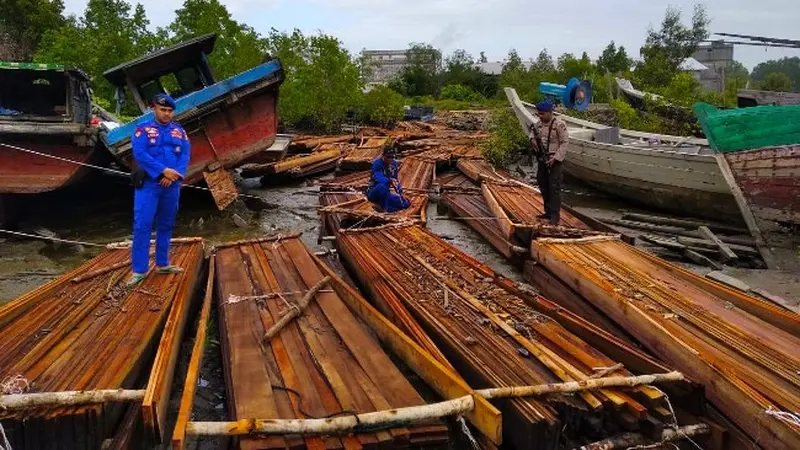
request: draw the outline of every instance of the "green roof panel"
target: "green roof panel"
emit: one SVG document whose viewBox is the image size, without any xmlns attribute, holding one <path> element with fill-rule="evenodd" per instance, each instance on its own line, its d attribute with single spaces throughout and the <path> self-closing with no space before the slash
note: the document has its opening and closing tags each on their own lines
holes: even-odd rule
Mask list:
<svg viewBox="0 0 800 450">
<path fill-rule="evenodd" d="M 785 145 L 792 145 L 800 143 L 800 105 L 790 105 L 776 106 L 770 105 L 731 109 L 719 109 L 707 103 L 699 102 L 694 105 L 694 111 L 712 148 L 717 151 L 725 153 L 761 148 Z"/>
</svg>

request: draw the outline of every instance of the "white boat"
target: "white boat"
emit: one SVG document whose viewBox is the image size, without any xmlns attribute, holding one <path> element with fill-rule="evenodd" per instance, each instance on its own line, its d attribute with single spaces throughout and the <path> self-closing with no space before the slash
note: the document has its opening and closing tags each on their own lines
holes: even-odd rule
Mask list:
<svg viewBox="0 0 800 450">
<path fill-rule="evenodd" d="M 557 113 L 569 126 L 570 147 L 564 163 L 565 174 L 604 192 L 623 198 L 633 203 L 681 215 L 740 222 L 741 216 L 739 210 L 706 139 L 648 133 L 611 127 Z M 530 135 L 529 125 L 538 121 L 534 105 L 521 101 L 513 88 L 505 88 L 505 93 L 526 135 Z"/>
</svg>

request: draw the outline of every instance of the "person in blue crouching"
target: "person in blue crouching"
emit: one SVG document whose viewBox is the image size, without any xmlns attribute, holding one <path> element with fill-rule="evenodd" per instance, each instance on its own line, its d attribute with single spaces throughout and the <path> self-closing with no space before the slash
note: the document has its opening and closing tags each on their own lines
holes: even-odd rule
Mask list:
<svg viewBox="0 0 800 450">
<path fill-rule="evenodd" d="M 169 263 L 169 250 L 171 238 L 178 209 L 181 185 L 187 171 L 190 159 L 190 142 L 184 129 L 172 121 L 175 107 L 174 99 L 165 94 L 157 94 L 153 100 L 154 119 L 137 127 L 132 138 L 133 158 L 138 167 L 134 171 L 133 178 L 135 187 L 134 204 L 133 242 L 131 255 L 133 274 L 127 285 L 133 287 L 144 279 L 149 267 L 149 252 L 152 229 L 156 226 L 155 271 L 160 274 L 169 274 L 182 273 L 183 269 Z"/>
<path fill-rule="evenodd" d="M 407 208 L 411 205 L 407 199 L 403 197 L 402 188 L 398 178 L 399 166 L 394 156 L 394 151 L 389 147 L 385 147 L 383 151 L 382 156 L 373 161 L 371 168 L 371 175 L 367 192 L 367 199 L 378 209 L 388 213 L 393 213 Z M 396 193 L 392 194 L 392 188 Z"/>
</svg>

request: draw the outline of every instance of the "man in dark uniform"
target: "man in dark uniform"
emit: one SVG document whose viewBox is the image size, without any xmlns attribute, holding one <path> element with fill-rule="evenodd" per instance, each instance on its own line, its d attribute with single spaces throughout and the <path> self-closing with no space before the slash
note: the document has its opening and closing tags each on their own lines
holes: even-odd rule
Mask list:
<svg viewBox="0 0 800 450">
<path fill-rule="evenodd" d="M 373 161 L 371 168 L 371 175 L 367 192 L 367 199 L 383 211 L 387 213 L 391 213 L 405 209 L 410 206 L 410 202 L 402 196 L 402 188 L 399 181 L 399 166 L 394 157 L 394 150 L 388 146 L 384 148 L 382 156 Z M 392 187 L 398 194 L 391 193 Z"/>
<path fill-rule="evenodd" d="M 149 268 L 149 252 L 151 235 L 154 223 L 156 227 L 156 246 L 155 250 L 156 273 L 165 274 L 182 273 L 183 269 L 169 263 L 169 250 L 172 233 L 178 209 L 181 183 L 187 173 L 190 157 L 190 142 L 186 133 L 182 127 L 172 121 L 175 107 L 174 99 L 165 94 L 157 94 L 153 100 L 154 119 L 137 127 L 132 138 L 133 157 L 138 166 L 138 175 L 143 181 L 137 185 L 135 190 L 132 258 L 133 274 L 127 285 L 131 287 L 143 280 Z"/>
<path fill-rule="evenodd" d="M 554 105 L 551 101 L 546 100 L 536 105 L 538 116 L 540 120 L 537 124 L 547 158 L 547 162 L 538 164 L 537 180 L 544 202 L 544 214 L 539 215 L 538 218 L 547 220 L 553 225 L 558 225 L 560 221 L 561 197 L 561 186 L 563 178 L 563 161 L 566 156 L 569 143 L 568 129 L 565 122 L 553 114 Z M 531 142 L 532 146 L 538 146 L 532 137 Z"/>
</svg>

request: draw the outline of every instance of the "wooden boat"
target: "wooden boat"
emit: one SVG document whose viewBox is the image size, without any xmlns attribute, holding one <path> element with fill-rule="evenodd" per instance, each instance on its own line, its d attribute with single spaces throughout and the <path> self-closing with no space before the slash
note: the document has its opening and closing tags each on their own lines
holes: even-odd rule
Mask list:
<svg viewBox="0 0 800 450">
<path fill-rule="evenodd" d="M 736 198 L 742 214 L 763 255 L 765 245 L 792 248 L 792 236 L 797 240 L 797 230 L 800 225 L 800 125 L 800 105 L 782 106 L 763 106 L 726 110 L 720 110 L 708 104 L 700 103 L 694 106 L 699 119 L 717 155 L 718 162 Z M 768 266 L 778 267 L 777 261 L 771 261 L 770 255 L 764 255 Z"/>
<path fill-rule="evenodd" d="M 92 127 L 92 107 L 88 76 L 80 70 L 54 64 L 16 63 L 0 62 L 0 198 L 0 217 L 0 222 L 4 222 L 3 203 L 11 199 L 4 194 L 36 194 L 55 190 L 74 183 L 88 172 L 88 168 L 52 157 L 62 158 L 81 163 L 92 163 L 97 156 L 95 149 L 96 128 Z"/>
<path fill-rule="evenodd" d="M 191 159 L 186 182 L 192 184 L 202 180 L 206 175 L 220 168 L 233 169 L 246 160 L 270 148 L 276 140 L 278 118 L 277 113 L 278 88 L 285 79 L 280 61 L 273 59 L 225 80 L 215 81 L 208 59 L 216 40 L 216 34 L 208 34 L 138 58 L 106 71 L 103 76 L 117 88 L 122 99 L 127 88 L 143 115 L 126 124 L 101 131 L 100 136 L 113 155 L 124 165 L 130 167 L 132 162 L 131 136 L 139 125 L 153 119 L 153 113 L 149 109 L 149 102 L 156 93 L 166 92 L 176 99 L 175 120 L 184 127 L 191 141 Z"/>
<path fill-rule="evenodd" d="M 800 93 L 779 92 L 748 89 L 740 89 L 737 93 L 737 102 L 739 108 L 766 105 L 796 105 L 800 104 Z"/>
<path fill-rule="evenodd" d="M 734 221 L 741 221 L 740 215 L 730 189 L 724 179 L 706 139 L 656 134 L 614 128 L 559 114 L 570 129 L 570 149 L 564 163 L 564 169 L 567 175 L 605 192 L 644 206 L 663 210 L 678 214 L 717 219 L 723 218 Z M 513 88 L 505 88 L 506 94 L 519 121 L 527 135 L 529 125 L 536 121 L 533 105 L 521 101 Z"/>
</svg>

